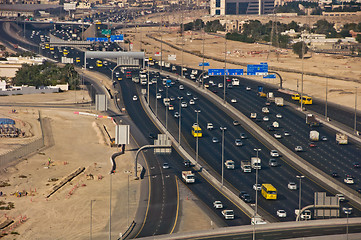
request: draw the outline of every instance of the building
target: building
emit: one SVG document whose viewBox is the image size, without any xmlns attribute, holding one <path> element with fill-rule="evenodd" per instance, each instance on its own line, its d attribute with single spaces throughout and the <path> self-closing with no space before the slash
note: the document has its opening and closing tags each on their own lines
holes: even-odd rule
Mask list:
<svg viewBox="0 0 361 240">
<path fill-rule="evenodd" d="M 255 15 L 272 14 L 274 8 L 275 0 L 210 0 L 210 12 L 212 16 L 221 15 Z"/>
</svg>

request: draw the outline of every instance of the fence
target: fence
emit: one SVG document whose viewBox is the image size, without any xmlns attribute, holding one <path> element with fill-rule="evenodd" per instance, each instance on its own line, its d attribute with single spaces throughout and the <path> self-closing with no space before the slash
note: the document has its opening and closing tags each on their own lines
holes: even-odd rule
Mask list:
<svg viewBox="0 0 361 240">
<path fill-rule="evenodd" d="M 50 123 L 47 119 L 43 119 L 41 115 L 41 112 L 39 110 L 39 119 L 42 135 L 41 137 L 29 143 L 23 145 L 2 155 L 0 155 L 0 168 L 4 168 L 5 167 L 12 162 L 28 155 L 37 151 L 45 146 L 50 147 L 48 146 L 53 146 L 54 142 L 51 130 Z"/>
</svg>

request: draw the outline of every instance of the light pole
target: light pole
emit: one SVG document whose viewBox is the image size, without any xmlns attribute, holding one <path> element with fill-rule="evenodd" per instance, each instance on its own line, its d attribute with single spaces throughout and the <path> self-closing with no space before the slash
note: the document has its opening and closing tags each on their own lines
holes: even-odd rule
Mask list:
<svg viewBox="0 0 361 240">
<path fill-rule="evenodd" d="M 93 202 L 96 200 L 90 200 L 90 240 L 92 240 L 92 208 Z"/>
<path fill-rule="evenodd" d="M 326 93 L 325 100 L 326 100 L 325 105 L 325 120 L 327 120 L 328 111 L 327 113 L 328 109 L 328 78 L 326 78 L 326 91 L 325 95 Z"/>
<path fill-rule="evenodd" d="M 157 98 L 158 88 L 157 87 L 158 83 L 158 79 L 157 77 L 156 85 L 155 98 L 155 102 L 156 116 L 158 119 L 157 111 L 158 113 L 158 103 L 157 105 L 158 101 Z"/>
<path fill-rule="evenodd" d="M 298 215 L 300 215 L 301 207 L 301 197 L 302 191 L 301 193 L 302 189 L 302 179 L 305 177 L 302 175 L 297 175 L 296 177 L 300 180 L 299 193 L 299 207 L 298 205 L 299 210 Z"/>
<path fill-rule="evenodd" d="M 227 130 L 227 128 L 225 127 L 220 127 L 220 129 L 222 132 L 222 174 L 221 187 L 223 187 L 224 183 L 224 140 L 225 130 Z"/>
<path fill-rule="evenodd" d="M 256 178 L 255 182 L 256 186 L 256 191 L 255 204 L 255 208 L 254 217 L 258 216 L 257 215 L 258 201 L 258 192 L 257 188 L 258 182 L 258 167 L 254 168 L 256 169 Z M 261 150 L 262 149 L 255 148 L 254 151 L 256 151 L 256 156 L 258 160 L 259 157 L 259 153 Z"/>
<path fill-rule="evenodd" d="M 204 27 L 202 30 L 203 35 L 202 48 L 202 56 L 203 54 L 202 59 L 202 73 L 204 73 L 204 54 L 205 54 L 204 50 L 205 34 Z M 202 87 L 204 90 L 204 79 L 202 75 Z"/>
<path fill-rule="evenodd" d="M 181 100 L 184 98 L 181 96 L 178 97 L 179 101 L 179 129 L 178 138 L 179 142 L 178 142 L 180 147 L 181 143 Z"/>
<path fill-rule="evenodd" d="M 148 106 L 150 106 L 149 91 L 149 87 L 150 89 L 149 84 L 149 77 L 150 79 L 149 72 L 149 57 L 148 60 L 148 70 L 147 68 L 148 72 L 148 76 L 147 89 L 147 98 Z"/>
<path fill-rule="evenodd" d="M 227 48 L 227 40 L 225 35 L 225 59 L 224 75 L 224 81 L 223 85 L 224 91 L 223 90 L 224 94 L 223 99 L 224 105 L 226 102 L 226 97 L 225 99 L 226 89 L 226 75 L 227 67 L 226 69 L 227 64 L 226 64 Z"/>
<path fill-rule="evenodd" d="M 355 103 L 354 118 L 354 134 L 357 134 L 357 88 L 359 87 L 355 87 Z"/>
<path fill-rule="evenodd" d="M 343 209 L 345 212 L 347 216 L 346 232 L 346 239 L 348 240 L 349 239 L 348 236 L 348 231 L 349 233 L 348 228 L 348 223 L 349 225 L 348 217 L 350 213 L 352 210 L 352 208 L 343 208 Z"/>
<path fill-rule="evenodd" d="M 304 69 L 304 54 L 305 48 L 304 50 L 305 45 L 304 41 L 303 34 L 302 35 L 302 61 L 301 65 L 302 69 L 301 80 L 301 94 L 300 98 L 301 106 L 301 111 L 303 111 L 303 85 Z"/>
<path fill-rule="evenodd" d="M 113 172 L 110 172 L 110 186 L 109 201 L 109 205 L 110 203 L 109 208 L 109 240 L 111 240 L 111 208 L 112 204 L 111 206 L 112 192 L 112 176 Z"/>
<path fill-rule="evenodd" d="M 165 106 L 166 110 L 165 108 L 166 112 L 165 110 L 166 114 L 165 118 L 166 122 L 166 131 L 168 132 L 167 126 L 168 124 L 168 109 L 170 104 L 170 100 L 169 103 L 168 107 L 167 105 Z M 168 100 L 168 90 L 169 86 L 167 84 L 165 85 L 166 89 L 166 97 Z"/>
<path fill-rule="evenodd" d="M 198 141 L 199 139 L 198 134 L 199 134 L 197 131 L 196 138 L 196 163 L 198 163 L 198 150 L 199 152 L 198 148 L 199 150 L 198 146 L 199 148 Z M 199 127 L 198 116 L 198 114 L 202 111 L 200 110 L 195 110 L 196 115 L 196 119 L 197 127 Z"/>
</svg>

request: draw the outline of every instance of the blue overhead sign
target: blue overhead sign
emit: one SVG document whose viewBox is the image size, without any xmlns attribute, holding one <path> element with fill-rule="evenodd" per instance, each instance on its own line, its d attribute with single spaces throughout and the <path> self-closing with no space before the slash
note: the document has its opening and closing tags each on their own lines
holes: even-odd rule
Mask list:
<svg viewBox="0 0 361 240">
<path fill-rule="evenodd" d="M 224 69 L 208 69 L 208 75 L 211 76 L 215 76 L 224 75 L 224 71 L 225 73 Z"/>
<path fill-rule="evenodd" d="M 227 69 L 226 71 L 227 75 L 237 76 L 242 75 L 243 75 L 243 69 Z"/>
<path fill-rule="evenodd" d="M 268 72 L 268 64 L 266 63 L 260 63 L 262 64 L 252 65 L 247 65 L 247 75 L 266 75 Z"/>
<path fill-rule="evenodd" d="M 264 75 L 263 78 L 268 79 L 275 79 L 276 77 L 276 75 L 274 74 L 267 74 L 269 75 Z"/>
<path fill-rule="evenodd" d="M 107 42 L 108 40 L 108 38 L 87 38 L 87 41 L 96 42 Z"/>
<path fill-rule="evenodd" d="M 198 66 L 210 66 L 210 63 L 208 62 L 203 62 L 205 63 L 202 62 L 198 64 L 200 65 Z"/>
<path fill-rule="evenodd" d="M 110 41 L 113 42 L 124 42 L 124 35 L 122 34 L 120 35 L 111 35 L 110 37 Z"/>
</svg>

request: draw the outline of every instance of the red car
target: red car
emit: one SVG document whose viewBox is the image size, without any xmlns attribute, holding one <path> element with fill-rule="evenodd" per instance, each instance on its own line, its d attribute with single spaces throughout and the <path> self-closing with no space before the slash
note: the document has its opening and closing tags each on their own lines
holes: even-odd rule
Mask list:
<svg viewBox="0 0 361 240">
<path fill-rule="evenodd" d="M 316 147 L 316 144 L 313 142 L 312 142 L 308 144 L 310 145 L 308 146 L 312 147 Z"/>
</svg>

